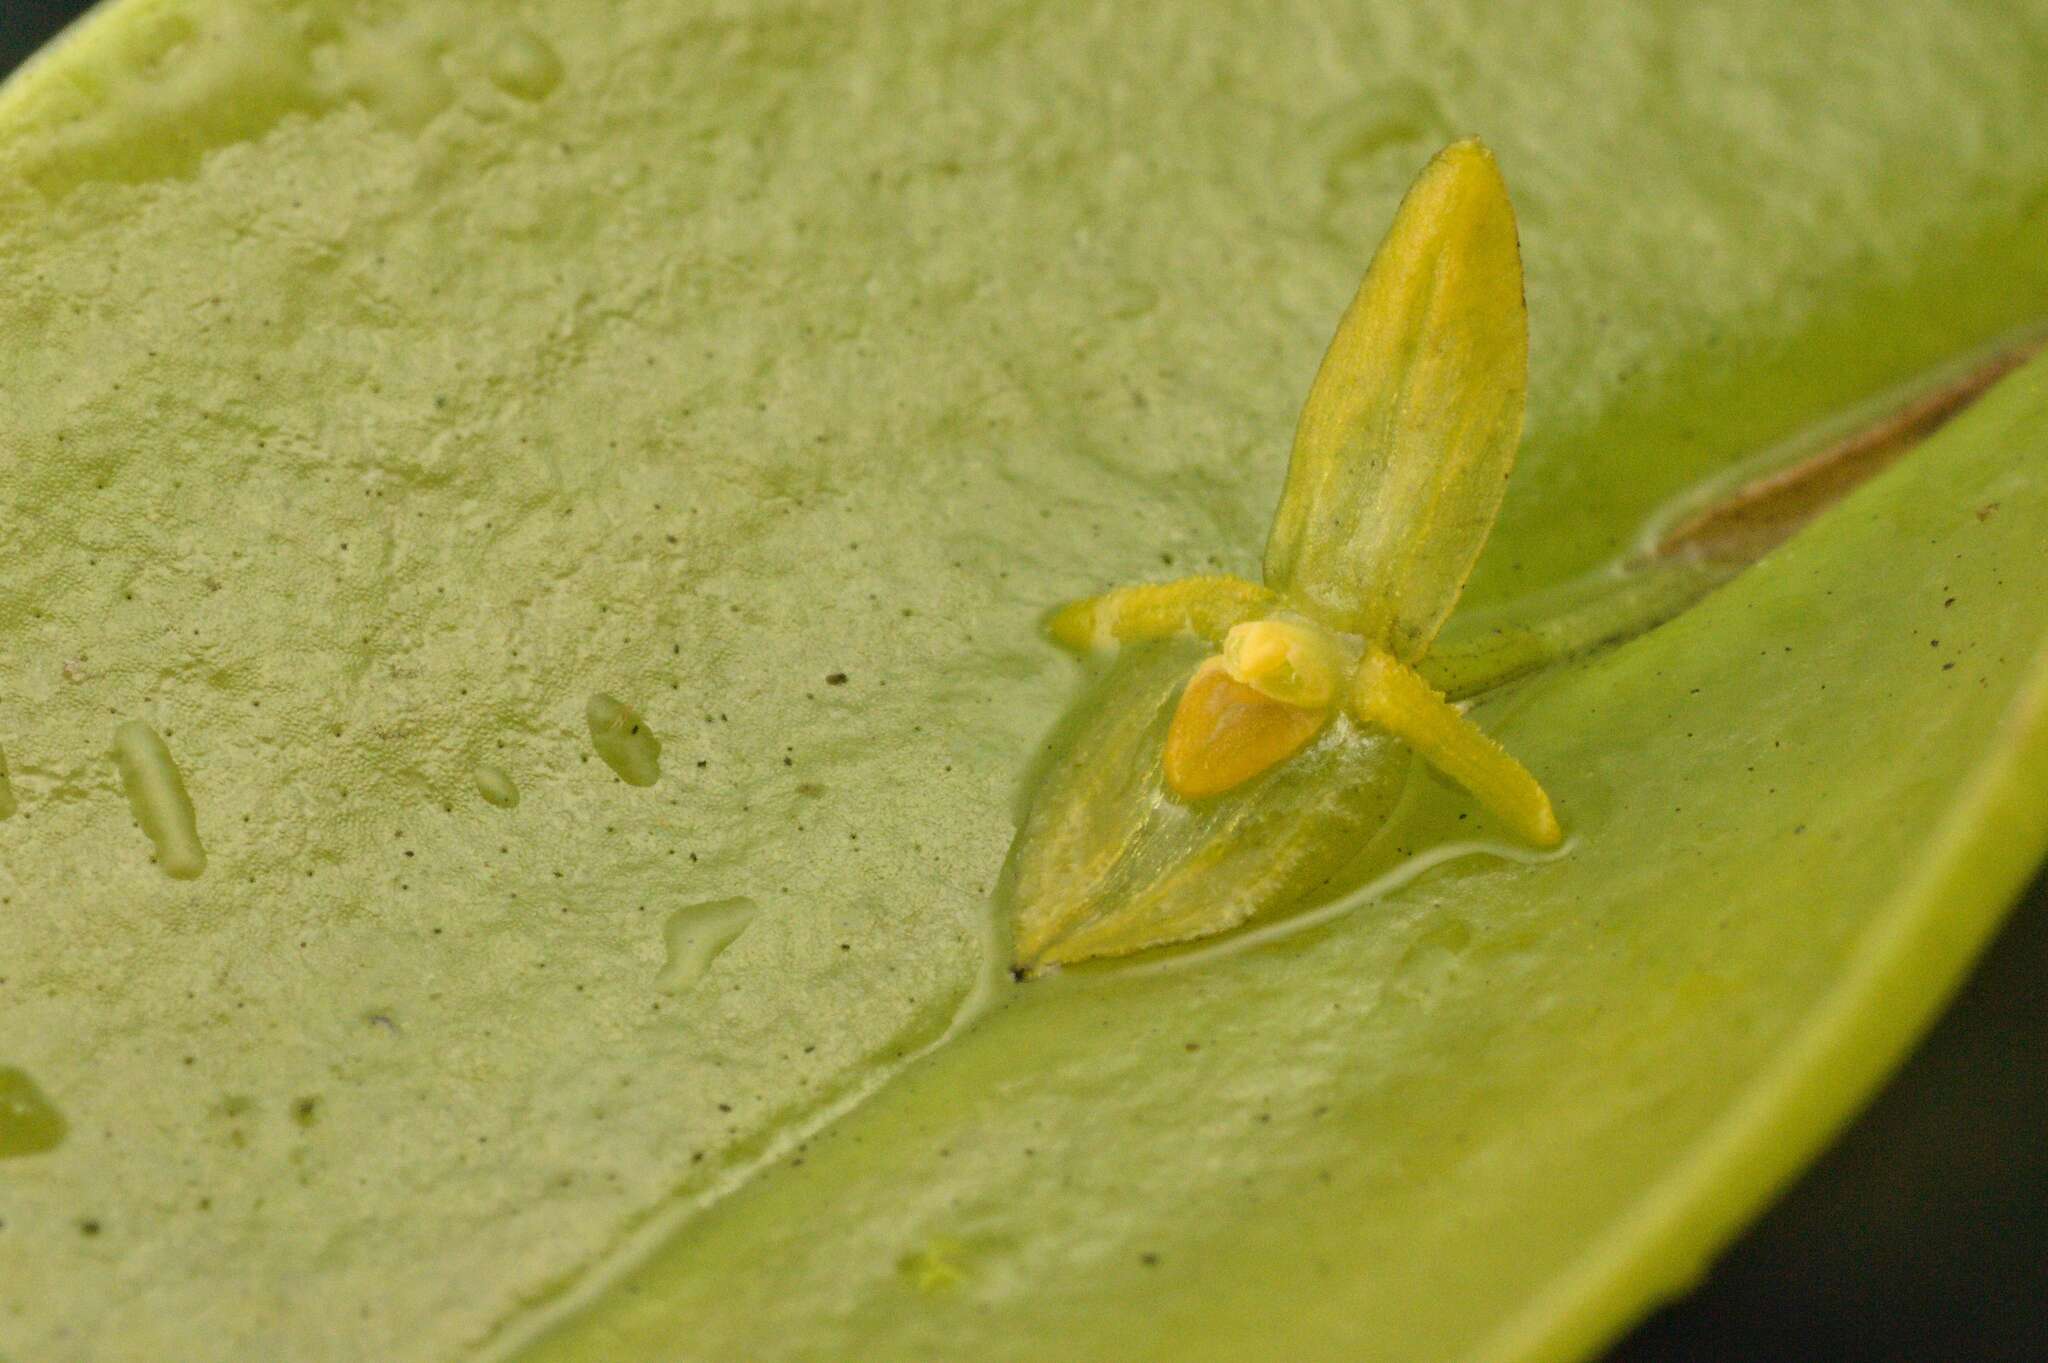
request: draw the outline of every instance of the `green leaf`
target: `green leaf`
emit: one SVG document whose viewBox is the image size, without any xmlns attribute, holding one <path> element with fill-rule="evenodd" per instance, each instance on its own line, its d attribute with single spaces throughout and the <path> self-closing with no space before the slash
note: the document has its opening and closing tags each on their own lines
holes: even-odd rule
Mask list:
<svg viewBox="0 0 2048 1363">
<path fill-rule="evenodd" d="M 1955 427 L 1760 566 L 1666 628 L 1480 707 L 1486 720 L 1557 781 L 1575 844 L 1562 860 L 1527 865 L 1470 857 L 1294 936 L 1168 970 L 1080 972 L 1023 986 L 997 1011 L 784 1166 L 700 1218 L 531 1358 L 556 1363 L 626 1357 L 822 1357 L 849 1338 L 868 1356 L 915 1358 L 966 1339 L 986 1357 L 1240 1359 L 1269 1353 L 1277 1337 L 1298 1357 L 1552 1359 L 1583 1357 L 1649 1301 L 1684 1288 L 1714 1249 L 1890 1066 L 1981 942 L 2048 838 L 2048 669 L 2038 597 L 2047 587 L 2048 362 L 2036 362 Z M 896 1271 L 897 1256 L 943 1236 L 955 1242 L 956 1287 L 922 1294 Z M 1401 829 L 1413 847 L 1458 837 L 1460 798 L 1429 785 Z M 705 1267 L 773 1263 L 772 1280 Z M 680 1320 L 693 1322 L 686 1349 L 662 1344 Z"/>
<path fill-rule="evenodd" d="M 1421 657 L 1452 610 L 1492 529 L 1523 432 L 1528 340 L 1520 256 L 1508 193 L 1491 153 L 1473 139 L 1439 152 L 1410 188 L 1322 362 L 1301 413 L 1285 488 L 1265 553 L 1266 582 L 1336 628 L 1358 633 L 1410 664 Z"/>
<path fill-rule="evenodd" d="M 1578 0 L 1521 12 L 1450 0 L 1417 45 L 1408 5 L 1368 0 L 1283 24 L 1261 3 L 1130 8 L 1111 29 L 1057 9 L 733 6 L 449 0 L 118 0 L 0 98 L 0 742 L 18 810 L 0 825 L 0 1065 L 35 1102 L 35 1136 L 1 1164 L 0 1351 L 9 1357 L 703 1359 L 1577 1359 L 1685 1282 L 1880 1079 L 1938 1004 L 2048 841 L 2044 378 L 2038 362 L 1746 575 L 1654 634 L 1486 700 L 1477 716 L 1550 784 L 1574 843 L 1558 861 L 1455 860 L 1289 934 L 1010 983 L 994 904 L 1019 782 L 1085 682 L 1037 630 L 1045 608 L 1117 581 L 1246 570 L 1280 485 L 1280 448 L 1329 320 L 1420 159 L 1468 129 L 1483 131 L 1515 189 L 1533 334 L 1528 441 L 1466 604 L 1498 607 L 1627 551 L 1649 513 L 1704 478 L 2048 315 L 2048 57 L 2010 5 L 1677 10 Z M 107 740 L 135 720 L 173 752 L 207 858 L 197 880 L 165 877 L 128 808 Z M 1469 806 L 1413 767 L 1366 880 L 1462 835 Z M 594 749 L 583 707 L 601 692 L 640 712 L 664 745 L 655 785 L 623 784 Z M 745 901 L 739 936 L 673 972 L 668 943 Z M 509 808 L 478 793 L 486 766 L 519 791 Z"/>
</svg>

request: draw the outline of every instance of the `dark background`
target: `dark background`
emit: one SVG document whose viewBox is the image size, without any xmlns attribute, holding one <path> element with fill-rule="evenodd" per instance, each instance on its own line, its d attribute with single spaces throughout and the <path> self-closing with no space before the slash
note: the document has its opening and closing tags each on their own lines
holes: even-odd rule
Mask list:
<svg viewBox="0 0 2048 1363">
<path fill-rule="evenodd" d="M 1783 1199 L 1728 1252 L 1695 1294 L 1655 1315 L 1613 1351 L 1607 1363 L 2048 1363 L 2048 876 L 2036 881 L 1949 1013 L 1887 1090 Z M 0 74 L 10 70 L 88 5 L 82 0 L 0 0 Z"/>
<path fill-rule="evenodd" d="M 90 7 L 84 0 L 0 0 L 0 74 L 10 71 L 73 17 Z"/>
</svg>

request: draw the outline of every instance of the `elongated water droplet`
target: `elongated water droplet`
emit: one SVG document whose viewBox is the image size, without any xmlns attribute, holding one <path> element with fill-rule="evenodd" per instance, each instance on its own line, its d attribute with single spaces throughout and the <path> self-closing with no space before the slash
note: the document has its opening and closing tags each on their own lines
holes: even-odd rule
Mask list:
<svg viewBox="0 0 2048 1363">
<path fill-rule="evenodd" d="M 626 783 L 637 786 L 651 786 L 658 780 L 661 744 L 636 710 L 608 694 L 600 693 L 591 697 L 586 706 L 586 719 L 594 746 L 607 765 Z"/>
<path fill-rule="evenodd" d="M 149 726 L 137 720 L 121 724 L 115 734 L 115 759 L 134 816 L 157 849 L 159 866 L 174 879 L 195 879 L 204 872 L 206 860 L 197 830 L 194 809 L 177 765 L 162 738 Z"/>
<path fill-rule="evenodd" d="M 897 1262 L 897 1271 L 906 1282 L 920 1292 L 927 1294 L 945 1293 L 958 1288 L 967 1278 L 967 1245 L 953 1237 L 939 1236 L 931 1239 L 914 1251 L 903 1255 Z"/>
<path fill-rule="evenodd" d="M 1451 917 L 1432 924 L 1411 941 L 1397 962 L 1389 986 L 1393 992 L 1427 1006 L 1442 993 L 1463 968 L 1474 936 L 1470 925 L 1460 918 Z"/>
<path fill-rule="evenodd" d="M 758 912 L 757 903 L 745 896 L 696 903 L 679 908 L 670 914 L 663 929 L 667 959 L 657 979 L 657 986 L 667 992 L 678 992 L 689 987 L 705 973 L 720 954 L 742 934 Z"/>
<path fill-rule="evenodd" d="M 10 1066 L 0 1066 L 0 1159 L 38 1154 L 54 1149 L 63 1141 L 68 1129 L 67 1122 L 24 1071 Z"/>
<path fill-rule="evenodd" d="M 446 40 L 426 26 L 400 26 L 361 30 L 345 46 L 346 57 L 342 58 L 341 86 L 349 99 L 359 103 L 388 127 L 410 133 L 419 133 L 454 102 L 457 90 L 441 63 Z"/>
<path fill-rule="evenodd" d="M 512 779 L 502 768 L 491 764 L 482 764 L 474 771 L 474 780 L 479 793 L 485 801 L 496 807 L 508 809 L 516 807 L 520 799 L 520 792 Z"/>
<path fill-rule="evenodd" d="M 509 30 L 495 43 L 488 60 L 489 79 L 500 89 L 519 99 L 537 101 L 544 99 L 560 84 L 564 74 L 563 63 L 553 47 L 532 30 L 522 26 Z"/>
</svg>

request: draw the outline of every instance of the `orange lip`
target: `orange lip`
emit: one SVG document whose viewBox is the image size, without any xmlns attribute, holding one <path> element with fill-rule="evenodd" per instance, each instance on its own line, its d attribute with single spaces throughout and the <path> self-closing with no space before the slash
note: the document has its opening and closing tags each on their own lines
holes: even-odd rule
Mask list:
<svg viewBox="0 0 2048 1363">
<path fill-rule="evenodd" d="M 1326 708 L 1309 709 L 1276 701 L 1231 677 L 1220 658 L 1212 658 L 1197 669 L 1181 695 L 1165 742 L 1164 771 L 1169 793 L 1183 801 L 1198 800 L 1231 790 L 1300 752 L 1328 721 L 1331 711 Z"/>
</svg>

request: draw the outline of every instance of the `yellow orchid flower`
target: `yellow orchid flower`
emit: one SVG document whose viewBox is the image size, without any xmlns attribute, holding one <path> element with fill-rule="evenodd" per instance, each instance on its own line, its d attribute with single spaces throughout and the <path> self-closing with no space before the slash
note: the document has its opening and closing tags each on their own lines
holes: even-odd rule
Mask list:
<svg viewBox="0 0 2048 1363">
<path fill-rule="evenodd" d="M 1112 685 L 1118 701 L 1087 721 L 1041 788 L 1013 857 L 1018 966 L 1023 971 L 1215 933 L 1328 875 L 1388 810 L 1401 766 L 1389 745 L 1412 750 L 1471 793 L 1521 840 L 1547 848 L 1563 837 L 1551 801 L 1539 783 L 1418 670 L 1462 590 L 1495 521 L 1522 432 L 1527 382 L 1527 329 L 1515 219 L 1494 157 L 1475 139 L 1439 152 L 1409 190 L 1326 354 L 1303 409 L 1260 583 L 1214 576 L 1126 587 L 1058 609 L 1047 624 L 1055 641 L 1075 649 L 1198 639 L 1216 652 L 1133 661 Z M 1169 722 L 1159 731 L 1162 684 L 1179 689 Z"/>
</svg>

